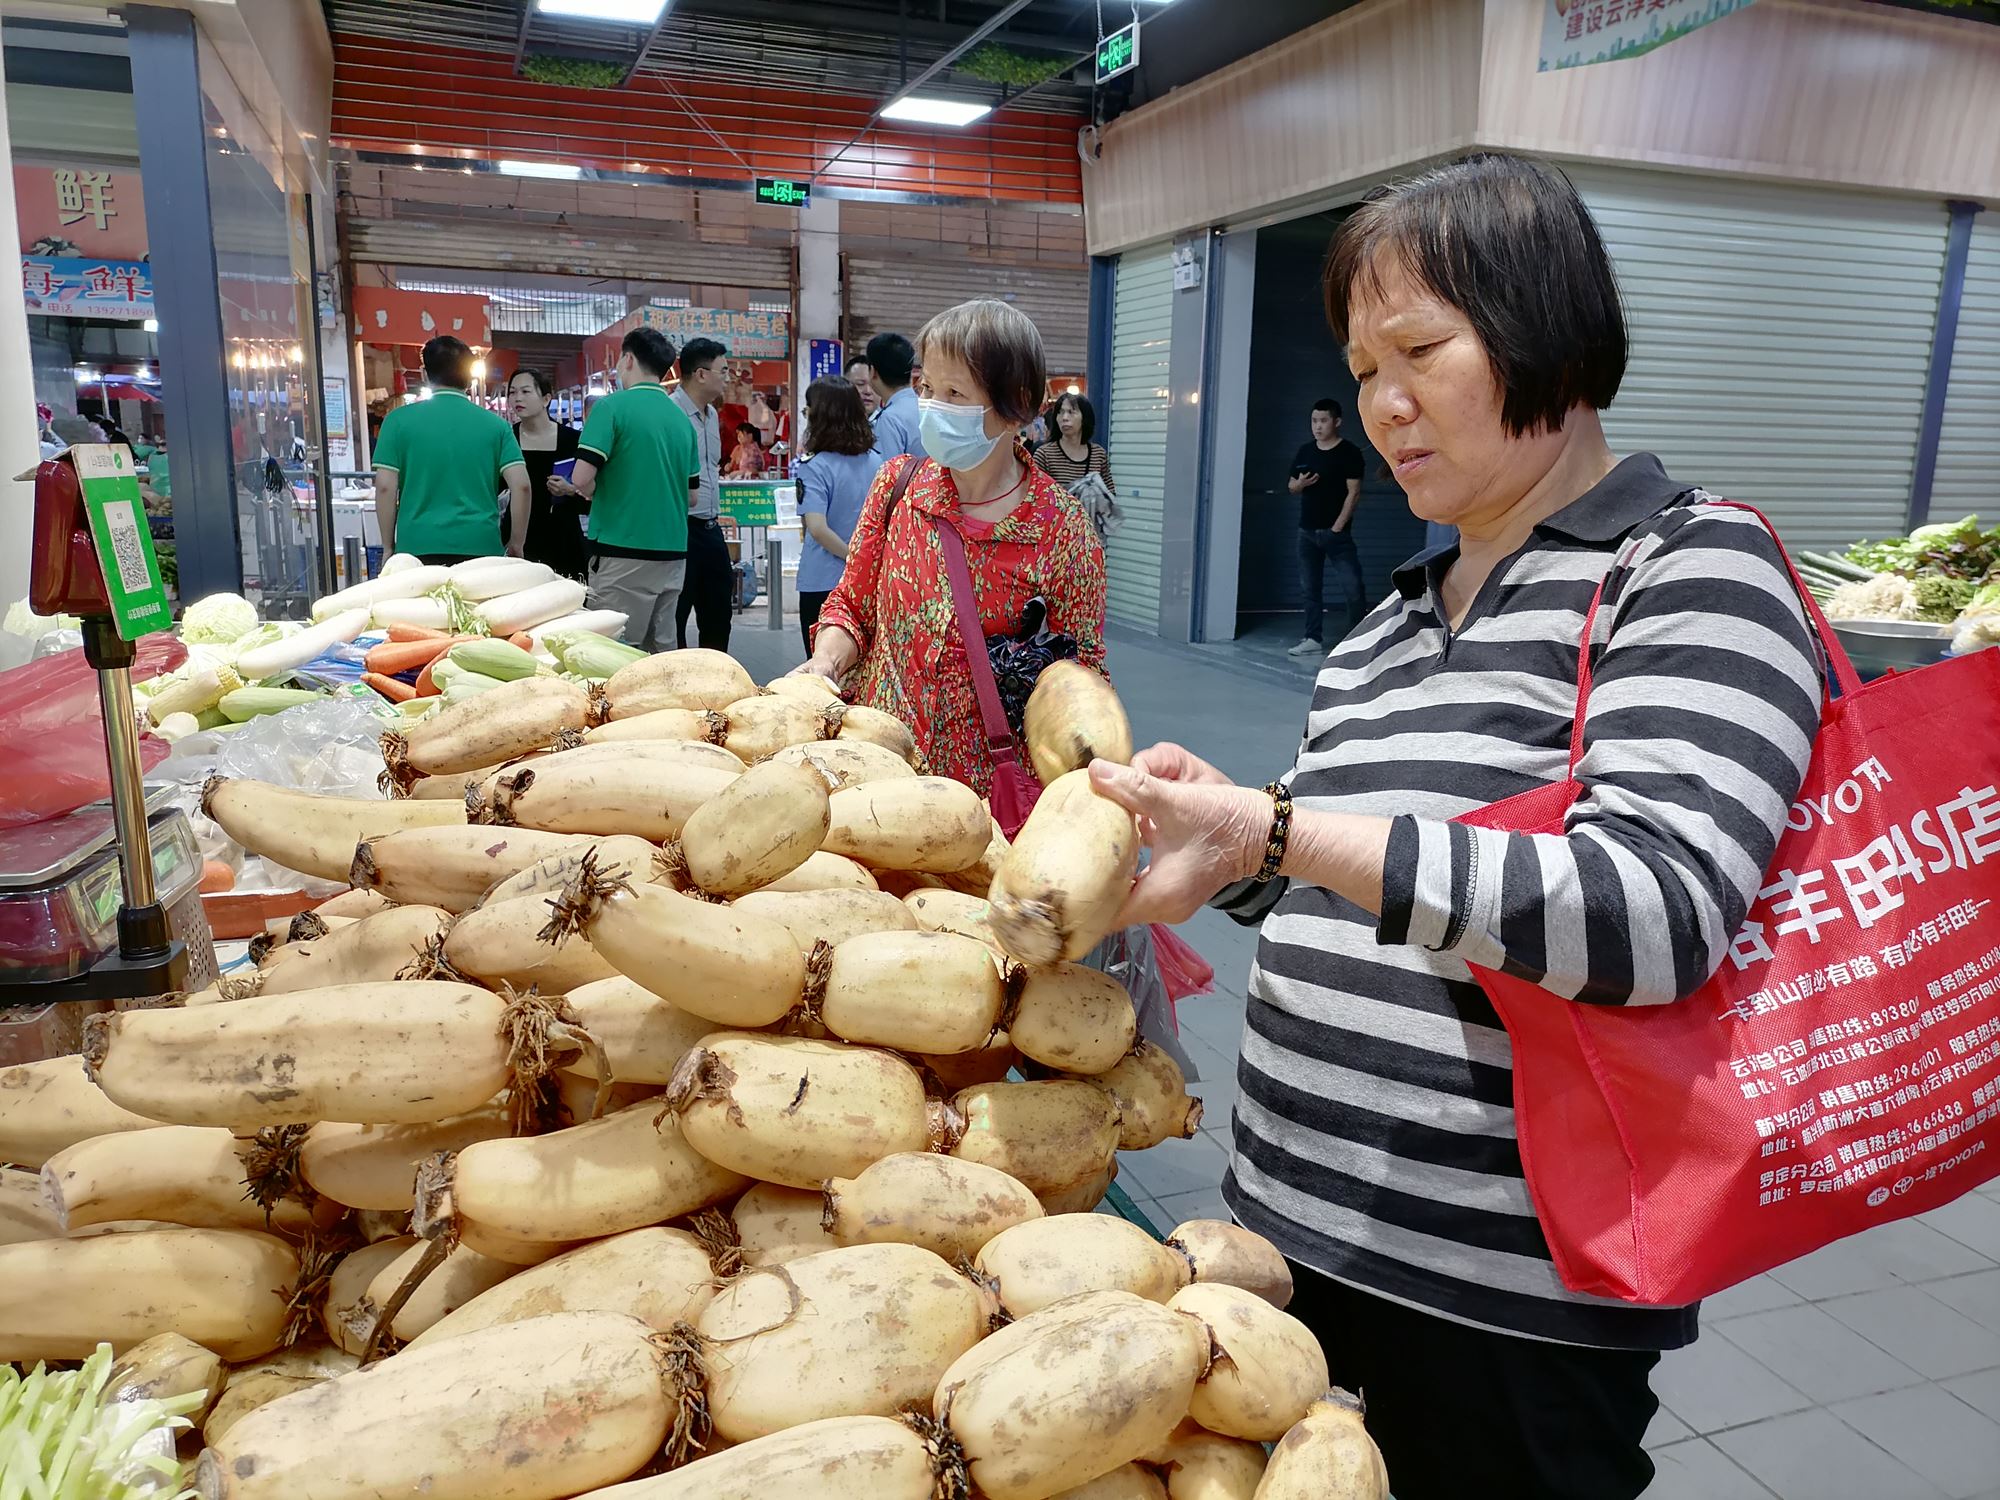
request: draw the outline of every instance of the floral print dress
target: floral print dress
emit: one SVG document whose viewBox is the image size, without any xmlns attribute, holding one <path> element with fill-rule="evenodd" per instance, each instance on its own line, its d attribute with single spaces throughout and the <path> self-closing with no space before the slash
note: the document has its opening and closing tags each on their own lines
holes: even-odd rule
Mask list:
<svg viewBox="0 0 2000 1500">
<path fill-rule="evenodd" d="M 1030 601 L 1040 596 L 1048 607 L 1047 628 L 1076 638 L 1079 661 L 1103 670 L 1106 584 L 1102 547 L 1079 502 L 1022 451 L 1027 470 L 1027 496 L 1005 518 L 987 527 L 961 515 L 956 487 L 948 471 L 929 459 L 893 459 L 882 467 L 864 506 L 841 583 L 825 601 L 818 626 L 837 625 L 852 634 L 862 654 L 844 686 L 849 700 L 891 712 L 910 726 L 928 769 L 989 793 L 993 770 L 934 525 L 956 524 L 964 540 L 981 625 L 987 636 L 1015 634 Z M 883 509 L 905 462 L 921 464 L 884 530 Z"/>
</svg>

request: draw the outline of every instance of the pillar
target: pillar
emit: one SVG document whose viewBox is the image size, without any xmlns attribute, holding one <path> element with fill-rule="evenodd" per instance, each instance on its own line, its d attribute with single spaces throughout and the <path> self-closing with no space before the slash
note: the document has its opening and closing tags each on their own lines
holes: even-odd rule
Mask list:
<svg viewBox="0 0 2000 1500">
<path fill-rule="evenodd" d="M 32 482 L 17 482 L 16 476 L 32 470 L 39 460 L 39 432 L 34 406 L 33 376 L 24 298 L 18 292 L 0 296 L 0 433 L 0 610 L 26 595 L 32 521 Z M 20 240 L 14 194 L 10 135 L 7 121 L 4 78 L 0 78 L 0 243 L 18 247 Z"/>
<path fill-rule="evenodd" d="M 810 340 L 840 338 L 841 298 L 840 204 L 837 199 L 817 195 L 798 214 L 798 287 L 795 329 L 794 432 L 802 439 L 804 431 L 804 393 L 811 380 Z M 847 351 L 843 361 L 858 351 Z"/>
</svg>

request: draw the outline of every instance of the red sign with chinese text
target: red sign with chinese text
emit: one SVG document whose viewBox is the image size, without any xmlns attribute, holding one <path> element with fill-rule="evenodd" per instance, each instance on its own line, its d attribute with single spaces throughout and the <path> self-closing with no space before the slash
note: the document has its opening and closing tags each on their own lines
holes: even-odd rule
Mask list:
<svg viewBox="0 0 2000 1500">
<path fill-rule="evenodd" d="M 45 258 L 133 261 L 146 258 L 148 246 L 144 201 L 139 174 L 83 164 L 16 164 L 13 168 L 15 199 L 23 255 Z"/>
</svg>

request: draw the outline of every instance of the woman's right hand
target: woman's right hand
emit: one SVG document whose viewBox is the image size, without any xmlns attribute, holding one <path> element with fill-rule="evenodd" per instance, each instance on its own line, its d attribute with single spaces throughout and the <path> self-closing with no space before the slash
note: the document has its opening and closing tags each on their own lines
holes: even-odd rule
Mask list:
<svg viewBox="0 0 2000 1500">
<path fill-rule="evenodd" d="M 798 676 L 813 675 L 819 676 L 837 685 L 844 674 L 831 661 L 816 655 L 785 674 Z"/>
</svg>

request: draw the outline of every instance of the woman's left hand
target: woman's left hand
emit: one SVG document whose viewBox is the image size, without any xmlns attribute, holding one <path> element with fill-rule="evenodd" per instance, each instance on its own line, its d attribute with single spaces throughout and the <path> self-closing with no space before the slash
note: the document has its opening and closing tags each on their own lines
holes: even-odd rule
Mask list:
<svg viewBox="0 0 2000 1500">
<path fill-rule="evenodd" d="M 1152 853 L 1151 863 L 1141 872 L 1118 920 L 1121 927 L 1156 922 L 1175 924 L 1189 919 L 1222 889 L 1257 872 L 1262 864 L 1274 814 L 1269 795 L 1219 779 L 1176 779 L 1176 759 L 1162 753 L 1178 748 L 1163 746 L 1141 753 L 1129 767 L 1098 759 L 1090 767 L 1092 789 L 1136 815 L 1141 840 Z M 1177 757 L 1205 770 L 1210 769 L 1180 750 Z"/>
</svg>

